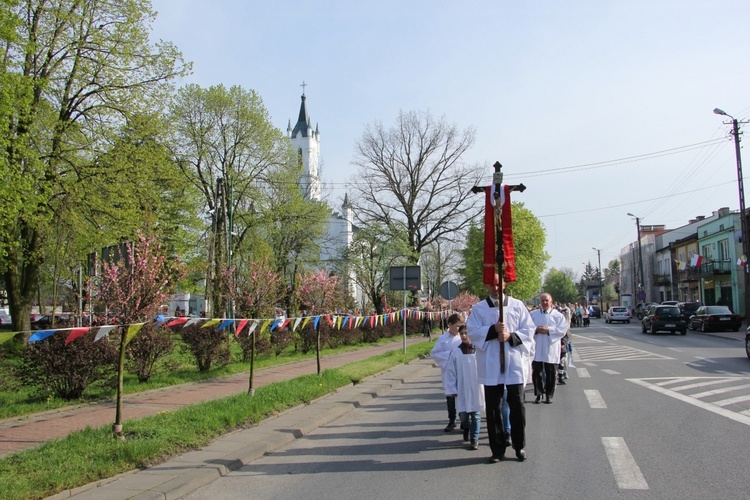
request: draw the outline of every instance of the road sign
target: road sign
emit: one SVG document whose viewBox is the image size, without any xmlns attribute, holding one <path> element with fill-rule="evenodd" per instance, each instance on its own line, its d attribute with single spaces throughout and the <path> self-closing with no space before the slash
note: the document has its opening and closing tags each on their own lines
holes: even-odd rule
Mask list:
<svg viewBox="0 0 750 500">
<path fill-rule="evenodd" d="M 441 284 L 439 291 L 441 297 L 446 300 L 451 300 L 455 298 L 458 294 L 458 288 L 457 284 L 451 281 L 446 281 Z"/>
<path fill-rule="evenodd" d="M 640 300 L 645 300 L 646 295 L 644 291 L 640 291 L 638 292 L 637 293 L 637 299 Z"/>
<path fill-rule="evenodd" d="M 421 289 L 421 266 L 394 266 L 390 268 L 390 289 L 394 291 L 403 290 L 416 291 Z"/>
</svg>

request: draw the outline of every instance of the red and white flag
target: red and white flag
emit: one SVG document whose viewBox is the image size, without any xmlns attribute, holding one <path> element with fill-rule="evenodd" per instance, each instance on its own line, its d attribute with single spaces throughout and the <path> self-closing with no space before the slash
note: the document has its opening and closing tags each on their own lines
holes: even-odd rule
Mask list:
<svg viewBox="0 0 750 500">
<path fill-rule="evenodd" d="M 690 263 L 692 267 L 698 267 L 700 266 L 703 259 L 703 257 L 702 256 L 698 254 L 694 254 L 691 259 L 691 263 Z"/>
</svg>

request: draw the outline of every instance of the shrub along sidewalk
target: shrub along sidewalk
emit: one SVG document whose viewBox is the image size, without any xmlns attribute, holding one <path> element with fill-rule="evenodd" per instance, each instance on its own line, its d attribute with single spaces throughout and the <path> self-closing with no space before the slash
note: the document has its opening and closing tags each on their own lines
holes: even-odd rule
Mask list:
<svg viewBox="0 0 750 500">
<path fill-rule="evenodd" d="M 405 353 L 394 345 L 387 346 L 392 350 L 364 360 L 372 351 L 360 352 L 360 359 L 346 365 L 324 370 L 321 376 L 311 374 L 259 387 L 252 397 L 244 393 L 172 410 L 161 410 L 155 415 L 138 420 L 127 420 L 124 427 L 125 441 L 114 440 L 109 425 L 73 432 L 66 438 L 48 442 L 40 447 L 0 459 L 0 498 L 42 498 L 59 491 L 73 488 L 134 469 L 162 462 L 170 457 L 205 445 L 221 434 L 256 424 L 271 414 L 311 401 L 344 386 L 429 353 L 433 343 L 410 338 L 411 344 Z"/>
</svg>

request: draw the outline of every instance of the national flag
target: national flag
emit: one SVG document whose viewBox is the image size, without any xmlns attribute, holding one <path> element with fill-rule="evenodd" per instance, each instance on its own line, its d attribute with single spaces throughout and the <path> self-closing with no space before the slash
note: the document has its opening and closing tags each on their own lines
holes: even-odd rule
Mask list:
<svg viewBox="0 0 750 500">
<path fill-rule="evenodd" d="M 691 264 L 690 262 L 691 267 L 698 267 L 700 266 L 703 259 L 703 257 L 702 256 L 698 254 L 694 254 L 692 258 L 691 259 Z"/>
</svg>

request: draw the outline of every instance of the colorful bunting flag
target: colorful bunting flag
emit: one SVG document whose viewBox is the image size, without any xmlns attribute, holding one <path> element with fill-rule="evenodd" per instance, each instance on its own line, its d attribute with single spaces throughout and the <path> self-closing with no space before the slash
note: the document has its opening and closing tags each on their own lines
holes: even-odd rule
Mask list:
<svg viewBox="0 0 750 500">
<path fill-rule="evenodd" d="M 68 336 L 65 341 L 65 346 L 66 346 L 71 342 L 76 339 L 88 332 L 91 329 L 87 327 L 83 327 L 81 328 L 73 328 Z"/>
<path fill-rule="evenodd" d="M 236 329 L 235 330 L 235 336 L 237 337 L 242 329 L 248 324 L 248 320 L 247 319 L 244 319 L 240 320 Z"/>
</svg>

